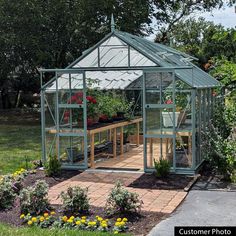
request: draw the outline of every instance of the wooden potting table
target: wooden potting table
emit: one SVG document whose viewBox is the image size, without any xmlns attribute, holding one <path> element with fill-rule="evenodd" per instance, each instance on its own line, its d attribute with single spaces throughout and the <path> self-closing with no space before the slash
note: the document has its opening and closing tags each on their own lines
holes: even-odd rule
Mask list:
<svg viewBox="0 0 236 236">
<path fill-rule="evenodd" d="M 140 142 L 139 139 L 140 123 L 144 119 L 140 118 L 136 118 L 128 121 L 113 122 L 115 123 L 106 124 L 100 127 L 87 129 L 87 134 L 89 138 L 90 136 L 90 166 L 91 168 L 95 168 L 95 163 L 94 158 L 95 154 L 94 149 L 95 151 L 95 134 L 97 134 L 105 131 L 109 131 L 110 135 L 109 139 L 111 140 L 109 141 L 113 141 L 113 157 L 114 159 L 117 155 L 116 151 L 117 147 L 117 128 L 120 128 L 120 150 L 121 156 L 123 153 L 123 145 L 124 137 L 123 135 L 124 131 L 124 127 L 133 124 L 137 125 L 136 126 L 136 143 L 138 147 Z M 74 128 L 69 128 L 65 127 L 61 128 L 57 131 L 56 127 L 52 127 L 47 129 L 48 133 L 52 134 L 61 133 L 65 134 L 66 133 L 71 133 L 75 134 L 78 133 L 82 133 L 83 131 L 82 129 Z M 60 140 L 57 140 L 56 145 L 58 145 L 59 141 Z"/>
<path fill-rule="evenodd" d="M 140 123 L 144 119 L 140 118 L 135 118 L 135 119 L 128 121 L 124 121 L 112 123 L 108 125 L 93 129 L 88 130 L 87 133 L 90 137 L 90 167 L 93 168 L 95 167 L 94 156 L 94 150 L 95 144 L 94 146 L 95 134 L 97 134 L 105 131 L 109 131 L 110 133 L 110 141 L 113 141 L 113 157 L 114 159 L 117 155 L 116 151 L 117 149 L 117 128 L 120 128 L 120 150 L 121 156 L 123 153 L 123 143 L 124 139 L 123 135 L 124 131 L 124 127 L 129 125 L 134 124 L 136 125 L 136 143 L 138 147 L 139 145 L 139 139 Z"/>
</svg>

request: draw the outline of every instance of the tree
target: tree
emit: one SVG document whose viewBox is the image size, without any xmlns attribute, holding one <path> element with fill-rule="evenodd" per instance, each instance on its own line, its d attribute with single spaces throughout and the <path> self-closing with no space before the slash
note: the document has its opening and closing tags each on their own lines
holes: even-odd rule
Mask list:
<svg viewBox="0 0 236 236">
<path fill-rule="evenodd" d="M 19 91 L 19 90 L 38 92 L 39 88 L 38 68 L 42 67 L 51 68 L 63 68 L 80 56 L 83 51 L 94 44 L 110 31 L 110 20 L 112 12 L 115 16 L 116 22 L 122 30 L 141 35 L 148 31 L 147 25 L 151 23 L 150 16 L 150 3 L 145 0 L 132 1 L 132 0 L 64 0 L 10 0 L 0 0 L 0 43 L 3 53 L 0 57 L 0 81 L 1 89 L 6 96 L 9 89 Z M 3 105 L 7 106 L 6 101 Z M 7 97 L 2 100 L 8 100 Z"/>
<path fill-rule="evenodd" d="M 210 11 L 216 8 L 222 8 L 226 4 L 232 6 L 236 1 L 234 0 L 178 0 L 173 1 L 171 0 L 152 0 L 153 5 L 155 10 L 153 15 L 157 22 L 158 26 L 158 33 L 156 38 L 156 42 L 164 43 L 168 42 L 171 34 L 172 29 L 179 21 L 184 19 L 188 16 L 195 12 L 204 11 Z"/>
<path fill-rule="evenodd" d="M 172 34 L 173 46 L 177 49 L 182 51 L 199 59 L 198 64 L 202 68 L 207 70 L 211 64 L 209 61 L 212 57 L 221 58 L 221 59 L 225 58 L 230 61 L 236 61 L 236 57 L 234 52 L 236 51 L 236 29 L 232 28 L 230 29 L 226 29 L 221 25 L 215 25 L 213 22 L 207 21 L 203 18 L 196 19 L 190 18 L 186 20 L 182 20 L 173 27 L 171 32 Z"/>
</svg>

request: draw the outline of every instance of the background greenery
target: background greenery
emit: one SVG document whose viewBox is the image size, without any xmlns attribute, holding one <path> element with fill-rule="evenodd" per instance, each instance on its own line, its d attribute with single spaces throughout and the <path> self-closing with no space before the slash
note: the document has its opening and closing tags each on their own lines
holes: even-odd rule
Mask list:
<svg viewBox="0 0 236 236">
<path fill-rule="evenodd" d="M 41 132 L 40 126 L 32 125 L 33 126 L 11 125 L 5 125 L 1 124 L 0 127 L 0 175 L 14 172 L 16 170 L 22 167 L 26 168 L 26 157 L 28 161 L 33 160 L 39 160 L 41 153 L 41 145 L 40 130 Z"/>
</svg>

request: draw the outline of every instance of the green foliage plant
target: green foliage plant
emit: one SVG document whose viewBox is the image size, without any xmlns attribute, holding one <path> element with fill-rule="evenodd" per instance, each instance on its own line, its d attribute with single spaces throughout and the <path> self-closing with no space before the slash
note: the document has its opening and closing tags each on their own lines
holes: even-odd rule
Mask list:
<svg viewBox="0 0 236 236">
<path fill-rule="evenodd" d="M 129 192 L 128 190 L 123 187 L 120 181 L 117 181 L 114 187 L 111 191 L 108 197 L 106 204 L 106 210 L 107 214 L 111 214 L 110 215 L 118 213 L 131 212 L 136 212 L 140 210 L 142 206 L 143 202 L 139 199 L 139 195 L 136 193 Z"/>
<path fill-rule="evenodd" d="M 159 177 L 165 177 L 169 174 L 171 165 L 170 164 L 168 160 L 164 159 L 160 159 L 159 161 L 154 160 L 154 167 L 156 171 L 156 176 Z"/>
<path fill-rule="evenodd" d="M 90 211 L 89 210 L 89 206 L 88 189 L 83 189 L 78 186 L 73 186 L 75 187 L 69 187 L 65 192 L 61 192 L 60 197 L 61 197 L 63 202 L 62 207 L 64 211 L 64 212 L 75 213 L 81 212 L 81 213 Z"/>
<path fill-rule="evenodd" d="M 7 209 L 11 208 L 14 202 L 16 195 L 12 185 L 13 185 L 12 178 L 9 176 L 2 176 L 0 180 L 0 210 Z"/>
<path fill-rule="evenodd" d="M 48 185 L 44 180 L 40 180 L 36 182 L 34 186 L 23 189 L 19 195 L 20 201 L 21 212 L 25 214 L 29 213 L 32 214 L 39 214 L 48 211 L 50 207 L 47 195 L 48 195 Z"/>
<path fill-rule="evenodd" d="M 56 176 L 60 175 L 61 171 L 61 163 L 56 156 L 50 156 L 47 162 L 46 161 L 44 168 L 45 166 L 45 173 L 46 175 L 51 177 L 52 176 Z"/>
</svg>

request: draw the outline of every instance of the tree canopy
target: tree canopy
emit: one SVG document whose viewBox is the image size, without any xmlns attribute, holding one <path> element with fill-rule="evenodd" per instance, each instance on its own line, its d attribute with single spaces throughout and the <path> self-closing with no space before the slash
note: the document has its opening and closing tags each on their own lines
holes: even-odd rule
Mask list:
<svg viewBox="0 0 236 236">
<path fill-rule="evenodd" d="M 189 13 L 198 10 L 210 11 L 214 8 L 222 7 L 224 0 L 209 0 L 183 1 L 177 0 L 175 1 L 139 0 L 50 0 L 0 0 L 0 44 L 2 52 L 0 55 L 0 90 L 7 94 L 8 89 L 18 91 L 20 90 L 38 92 L 39 90 L 38 68 L 42 67 L 49 68 L 63 68 L 80 56 L 83 51 L 94 44 L 110 31 L 110 22 L 111 14 L 114 13 L 117 28 L 123 31 L 138 35 L 147 35 L 151 33 L 153 29 L 151 22 L 155 19 L 161 27 L 165 25 L 168 30 L 172 29 L 181 18 L 190 14 Z M 227 1 L 228 4 L 233 4 L 235 0 Z"/>
</svg>

